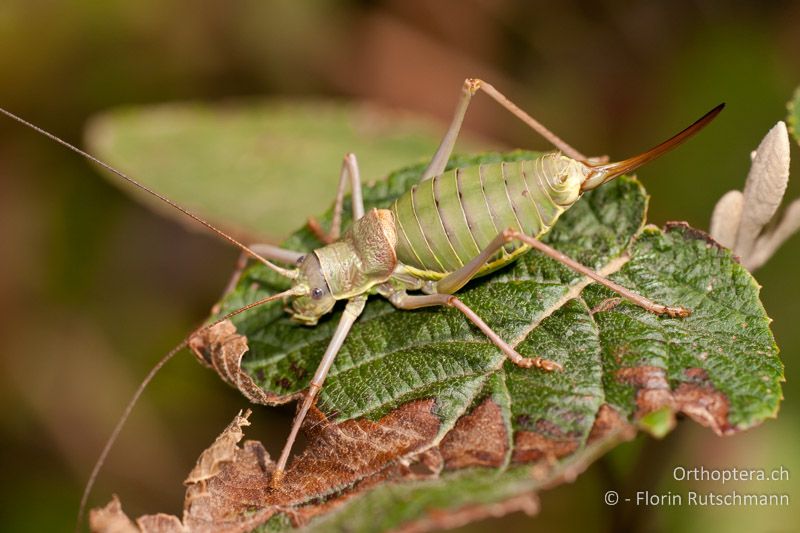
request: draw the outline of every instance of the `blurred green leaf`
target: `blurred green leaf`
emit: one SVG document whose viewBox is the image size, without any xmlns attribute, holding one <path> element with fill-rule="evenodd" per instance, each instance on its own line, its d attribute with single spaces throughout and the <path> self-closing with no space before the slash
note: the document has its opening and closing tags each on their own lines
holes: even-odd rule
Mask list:
<svg viewBox="0 0 800 533">
<path fill-rule="evenodd" d="M 798 87 L 795 92 L 794 96 L 787 105 L 788 111 L 787 123 L 789 127 L 789 131 L 794 135 L 796 141 L 800 144 L 800 87 Z"/>
<path fill-rule="evenodd" d="M 175 201 L 225 229 L 270 242 L 278 242 L 304 222 L 309 215 L 323 211 L 334 201 L 343 155 L 352 151 L 358 155 L 363 181 L 381 179 L 391 169 L 416 161 L 429 159 L 437 147 L 443 128 L 421 117 L 372 105 L 327 101 L 275 101 L 228 104 L 183 103 L 118 109 L 94 118 L 87 128 L 87 145 L 101 158 Z M 111 180 L 158 210 L 173 216 L 197 229 L 196 224 L 162 203 L 133 189 L 108 173 Z"/>
<path fill-rule="evenodd" d="M 256 504 L 239 490 L 241 471 L 264 454 L 249 444 L 229 473 L 209 482 L 207 491 L 225 496 L 225 512 L 254 526 L 272 518 L 270 527 L 287 523 L 276 515 L 289 509 L 295 520 L 313 519 L 309 528 L 322 531 L 348 524 L 351 531 L 380 531 L 414 523 L 423 529 L 442 526 L 434 517 L 463 517 L 464 508 L 484 517 L 487 506 L 522 505 L 532 490 L 549 487 L 573 475 L 637 426 L 660 437 L 673 428 L 675 412 L 681 412 L 723 436 L 751 427 L 776 414 L 782 395 L 783 370 L 755 280 L 729 253 L 700 232 L 680 223 L 661 230 L 644 224 L 648 196 L 636 179 L 622 178 L 588 194 L 561 218 L 546 240 L 569 255 L 658 302 L 689 307 L 693 315 L 683 319 L 656 317 L 536 252 L 526 254 L 512 266 L 470 284 L 458 295 L 525 356 L 539 355 L 563 364 L 564 372 L 548 373 L 514 366 L 458 312 L 449 308 L 399 312 L 381 298 L 372 298 L 335 361 L 318 402 L 319 413 L 306 426 L 310 445 L 290 466 L 281 491 L 265 491 Z M 292 323 L 278 302 L 234 318 L 236 332 L 246 338 L 248 349 L 232 350 L 231 335 L 204 345 L 203 356 L 228 351 L 234 362 L 246 350 L 241 368 L 264 392 L 263 403 L 288 402 L 307 386 L 340 315 L 335 313 L 312 329 Z M 247 270 L 236 288 L 222 301 L 221 314 L 286 287 L 285 281 L 257 264 Z M 399 170 L 363 192 L 368 207 L 384 207 L 418 180 L 423 165 Z M 532 157 L 529 151 L 452 159 L 451 167 Z M 286 241 L 290 248 L 307 251 L 319 245 L 305 228 Z M 210 516 L 194 502 L 187 524 Z M 416 462 L 431 469 L 424 475 L 406 466 Z"/>
</svg>

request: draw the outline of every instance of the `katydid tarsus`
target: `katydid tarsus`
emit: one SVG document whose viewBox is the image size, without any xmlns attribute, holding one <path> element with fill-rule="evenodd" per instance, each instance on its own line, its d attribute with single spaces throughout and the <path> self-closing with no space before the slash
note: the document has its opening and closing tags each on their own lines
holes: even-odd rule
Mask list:
<svg viewBox="0 0 800 533">
<path fill-rule="evenodd" d="M 363 310 L 369 295 L 380 294 L 399 309 L 409 310 L 432 306 L 448 306 L 458 310 L 516 365 L 548 371 L 561 370 L 559 363 L 535 356 L 523 357 L 454 294 L 471 280 L 507 265 L 532 248 L 618 293 L 622 297 L 651 312 L 675 318 L 686 317 L 691 311 L 678 305 L 658 304 L 600 275 L 539 240 L 581 195 L 664 154 L 702 129 L 723 109 L 722 103 L 672 138 L 637 156 L 609 164 L 602 158 L 587 158 L 537 122 L 489 84 L 479 79 L 466 79 L 451 124 L 419 182 L 386 209 L 364 210 L 357 159 L 352 153 L 344 156 L 330 229 L 324 230 L 313 217 L 308 224 L 324 246 L 303 254 L 263 243 L 247 246 L 172 201 L 98 159 L 5 110 L 0 111 L 87 158 L 190 217 L 242 250 L 242 255 L 228 287 L 232 287 L 249 259 L 254 259 L 293 281 L 290 289 L 246 306 L 194 331 L 157 363 L 136 391 L 98 459 L 83 494 L 78 519 L 79 524 L 95 478 L 126 419 L 144 388 L 165 362 L 187 345 L 191 336 L 241 312 L 276 299 L 290 300 L 288 311 L 298 323 L 311 327 L 341 299 L 347 302 L 337 326 L 305 394 L 272 475 L 273 487 L 281 483 L 296 436 L 351 328 Z M 470 102 L 478 90 L 485 93 L 554 145 L 557 150 L 530 160 L 445 170 Z M 350 184 L 353 224 L 342 233 L 343 198 Z M 285 269 L 271 261 L 294 265 Z"/>
</svg>

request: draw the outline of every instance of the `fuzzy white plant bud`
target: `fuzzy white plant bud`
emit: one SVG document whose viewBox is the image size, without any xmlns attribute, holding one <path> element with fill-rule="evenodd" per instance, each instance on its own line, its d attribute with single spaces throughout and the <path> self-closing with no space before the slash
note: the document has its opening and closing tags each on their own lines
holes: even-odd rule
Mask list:
<svg viewBox="0 0 800 533">
<path fill-rule="evenodd" d="M 776 213 L 785 193 L 788 182 L 790 159 L 790 142 L 786 124 L 780 120 L 767 134 L 750 157 L 752 161 L 743 192 L 730 190 L 717 202 L 712 216 L 710 228 L 711 236 L 721 244 L 732 249 L 741 259 L 744 266 L 752 271 L 764 264 L 785 240 L 800 228 L 800 201 L 796 200 L 784 212 L 779 220 L 775 220 Z"/>
</svg>

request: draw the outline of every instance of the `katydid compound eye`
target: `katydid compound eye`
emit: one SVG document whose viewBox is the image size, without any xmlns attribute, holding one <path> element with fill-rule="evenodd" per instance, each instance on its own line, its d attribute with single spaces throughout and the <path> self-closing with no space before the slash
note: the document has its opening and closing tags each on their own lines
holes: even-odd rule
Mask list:
<svg viewBox="0 0 800 533">
<path fill-rule="evenodd" d="M 305 255 L 301 255 L 301 256 L 297 258 L 296 263 L 298 266 L 302 264 L 305 259 L 306 256 Z"/>
<path fill-rule="evenodd" d="M 321 299 L 324 293 L 322 289 L 318 287 L 315 287 L 311 292 L 311 297 L 316 300 Z"/>
</svg>

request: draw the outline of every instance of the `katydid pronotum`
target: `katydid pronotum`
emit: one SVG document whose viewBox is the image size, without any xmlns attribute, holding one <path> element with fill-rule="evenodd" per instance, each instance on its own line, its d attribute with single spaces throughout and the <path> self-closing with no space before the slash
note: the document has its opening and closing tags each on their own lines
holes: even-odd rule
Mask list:
<svg viewBox="0 0 800 533">
<path fill-rule="evenodd" d="M 682 132 L 640 155 L 609 164 L 604 158 L 587 158 L 537 122 L 489 84 L 479 79 L 465 79 L 452 122 L 419 182 L 387 208 L 365 211 L 356 156 L 347 154 L 342 165 L 331 226 L 327 231 L 312 217 L 308 225 L 325 245 L 305 254 L 265 244 L 247 246 L 167 198 L 107 164 L 5 110 L 0 111 L 87 158 L 190 217 L 243 251 L 230 285 L 234 284 L 249 259 L 256 259 L 280 275 L 292 280 L 292 288 L 241 308 L 195 330 L 156 364 L 136 391 L 100 455 L 84 491 L 79 512 L 80 523 L 89 493 L 101 466 L 140 394 L 158 370 L 198 332 L 261 304 L 278 299 L 291 300 L 288 311 L 297 322 L 311 327 L 340 300 L 346 300 L 344 311 L 310 384 L 272 475 L 272 486 L 280 484 L 297 434 L 351 328 L 363 310 L 370 294 L 380 294 L 401 310 L 443 305 L 457 309 L 516 365 L 548 371 L 562 370 L 558 363 L 538 357 L 523 357 L 454 294 L 471 280 L 505 266 L 532 248 L 618 293 L 622 297 L 651 312 L 679 319 L 691 313 L 687 308 L 656 303 L 608 279 L 539 240 L 583 193 L 662 155 L 704 128 L 725 106 L 717 106 Z M 479 90 L 486 94 L 554 145 L 558 149 L 531 160 L 488 164 L 445 171 L 470 101 Z M 352 226 L 342 233 L 344 198 L 348 183 L 351 190 Z M 296 266 L 280 267 L 272 261 Z"/>
</svg>

